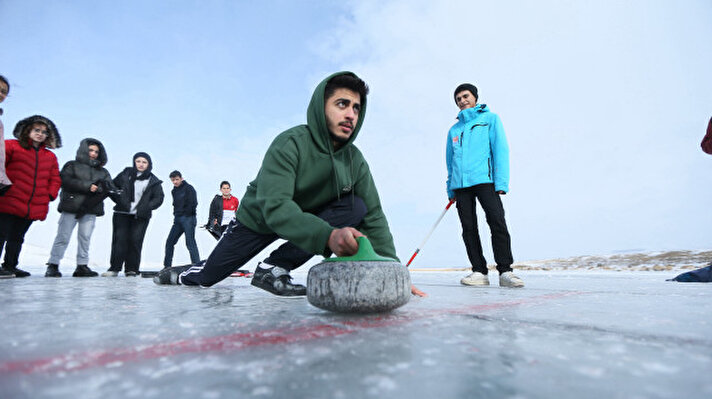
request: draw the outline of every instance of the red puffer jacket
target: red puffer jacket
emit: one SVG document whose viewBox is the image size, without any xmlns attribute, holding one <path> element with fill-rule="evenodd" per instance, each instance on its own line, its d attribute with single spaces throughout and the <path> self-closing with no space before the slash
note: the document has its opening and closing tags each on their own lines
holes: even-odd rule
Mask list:
<svg viewBox="0 0 712 399">
<path fill-rule="evenodd" d="M 57 159 L 55 155 L 43 145 L 36 149 L 32 146 L 28 149 L 23 148 L 17 140 L 5 140 L 6 160 L 6 172 L 13 184 L 4 196 L 0 197 L 0 213 L 10 214 L 32 220 L 45 220 L 49 208 L 48 204 L 57 197 L 61 184 Z"/>
</svg>

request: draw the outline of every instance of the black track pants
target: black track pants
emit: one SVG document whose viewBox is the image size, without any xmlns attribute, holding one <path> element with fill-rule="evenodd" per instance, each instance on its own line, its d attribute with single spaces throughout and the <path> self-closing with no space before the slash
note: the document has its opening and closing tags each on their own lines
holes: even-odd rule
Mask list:
<svg viewBox="0 0 712 399">
<path fill-rule="evenodd" d="M 479 237 L 476 210 L 476 198 L 480 203 L 485 213 L 487 222 L 490 228 L 492 244 L 497 270 L 501 273 L 512 271 L 511 267 L 513 260 L 511 249 L 511 242 L 505 219 L 504 209 L 499 195 L 494 191 L 494 184 L 481 184 L 461 189 L 455 190 L 457 208 L 463 231 L 462 235 L 473 272 L 488 273 L 486 261 L 483 254 L 481 242 Z"/>
<path fill-rule="evenodd" d="M 245 264 L 270 244 L 279 238 L 276 234 L 260 234 L 251 230 L 237 221 L 232 221 L 203 266 L 194 267 L 183 273 L 181 277 L 182 285 L 192 285 L 211 286 L 228 277 L 231 273 Z M 320 218 L 336 228 L 349 227 L 356 227 L 362 220 L 366 214 L 366 206 L 361 198 L 354 196 L 347 196 L 333 202 L 316 214 Z M 299 248 L 290 242 L 286 242 L 272 252 L 265 262 L 271 265 L 278 266 L 288 270 L 294 270 L 306 262 L 314 255 Z"/>
</svg>

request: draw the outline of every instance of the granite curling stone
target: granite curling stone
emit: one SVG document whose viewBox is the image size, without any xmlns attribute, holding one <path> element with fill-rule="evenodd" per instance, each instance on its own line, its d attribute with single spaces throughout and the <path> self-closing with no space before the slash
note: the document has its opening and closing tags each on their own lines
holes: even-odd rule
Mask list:
<svg viewBox="0 0 712 399">
<path fill-rule="evenodd" d="M 375 253 L 369 241 L 364 237 L 358 237 L 359 249 L 356 255 L 349 257 L 329 258 L 310 268 L 307 279 L 307 299 L 312 305 L 325 310 L 342 313 L 371 313 L 386 312 L 397 308 L 407 303 L 411 295 L 411 282 L 408 269 L 394 259 L 385 258 Z"/>
</svg>

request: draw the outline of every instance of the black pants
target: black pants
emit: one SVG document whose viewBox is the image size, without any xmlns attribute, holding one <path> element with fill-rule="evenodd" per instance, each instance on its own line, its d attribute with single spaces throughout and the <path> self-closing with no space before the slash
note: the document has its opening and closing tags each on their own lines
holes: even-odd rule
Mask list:
<svg viewBox="0 0 712 399">
<path fill-rule="evenodd" d="M 1 254 L 4 246 L 5 254 L 3 267 L 10 269 L 16 268 L 18 264 L 21 250 L 25 235 L 33 221 L 10 214 L 0 213 L 0 252 Z"/>
<path fill-rule="evenodd" d="M 149 220 L 145 219 L 136 218 L 135 215 L 118 213 L 116 211 L 113 215 L 113 227 L 112 244 L 109 271 L 118 272 L 125 266 L 125 272 L 133 271 L 138 273 L 140 264 L 142 247 Z"/>
<path fill-rule="evenodd" d="M 493 252 L 498 272 L 502 273 L 512 271 L 511 267 L 513 260 L 511 249 L 511 242 L 506 223 L 504 209 L 499 195 L 494 191 L 494 184 L 481 184 L 461 189 L 455 190 L 457 208 L 463 231 L 462 235 L 473 272 L 488 273 L 487 265 L 483 253 L 478 230 L 475 199 L 479 200 L 480 204 L 484 210 L 487 222 L 490 228 Z"/>
<path fill-rule="evenodd" d="M 192 285 L 211 286 L 226 278 L 235 270 L 242 266 L 270 244 L 279 238 L 276 234 L 260 234 L 251 230 L 237 221 L 232 221 L 202 268 L 192 268 L 181 276 L 181 284 Z M 320 218 L 336 228 L 349 227 L 356 227 L 362 220 L 366 214 L 366 207 L 361 197 L 347 196 L 333 202 L 316 214 Z M 294 270 L 306 262 L 314 255 L 299 248 L 290 242 L 286 242 L 272 252 L 263 262 L 289 270 Z"/>
</svg>

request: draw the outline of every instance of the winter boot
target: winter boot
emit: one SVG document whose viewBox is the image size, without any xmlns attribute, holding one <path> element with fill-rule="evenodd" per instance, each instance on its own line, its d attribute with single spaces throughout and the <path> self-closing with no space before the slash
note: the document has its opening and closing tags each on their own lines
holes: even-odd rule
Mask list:
<svg viewBox="0 0 712 399">
<path fill-rule="evenodd" d="M 291 283 L 292 278 L 289 274 L 288 271 L 280 267 L 274 267 L 266 269 L 258 265 L 254 273 L 251 281 L 251 285 L 262 289 L 279 296 L 306 296 L 306 286 Z"/>
<path fill-rule="evenodd" d="M 47 269 L 45 275 L 45 277 L 62 277 L 61 273 L 58 269 L 58 265 L 56 264 L 47 263 Z"/>
<path fill-rule="evenodd" d="M 73 274 L 73 277 L 94 277 L 99 276 L 97 272 L 93 271 L 86 265 L 78 265 Z"/>
</svg>

